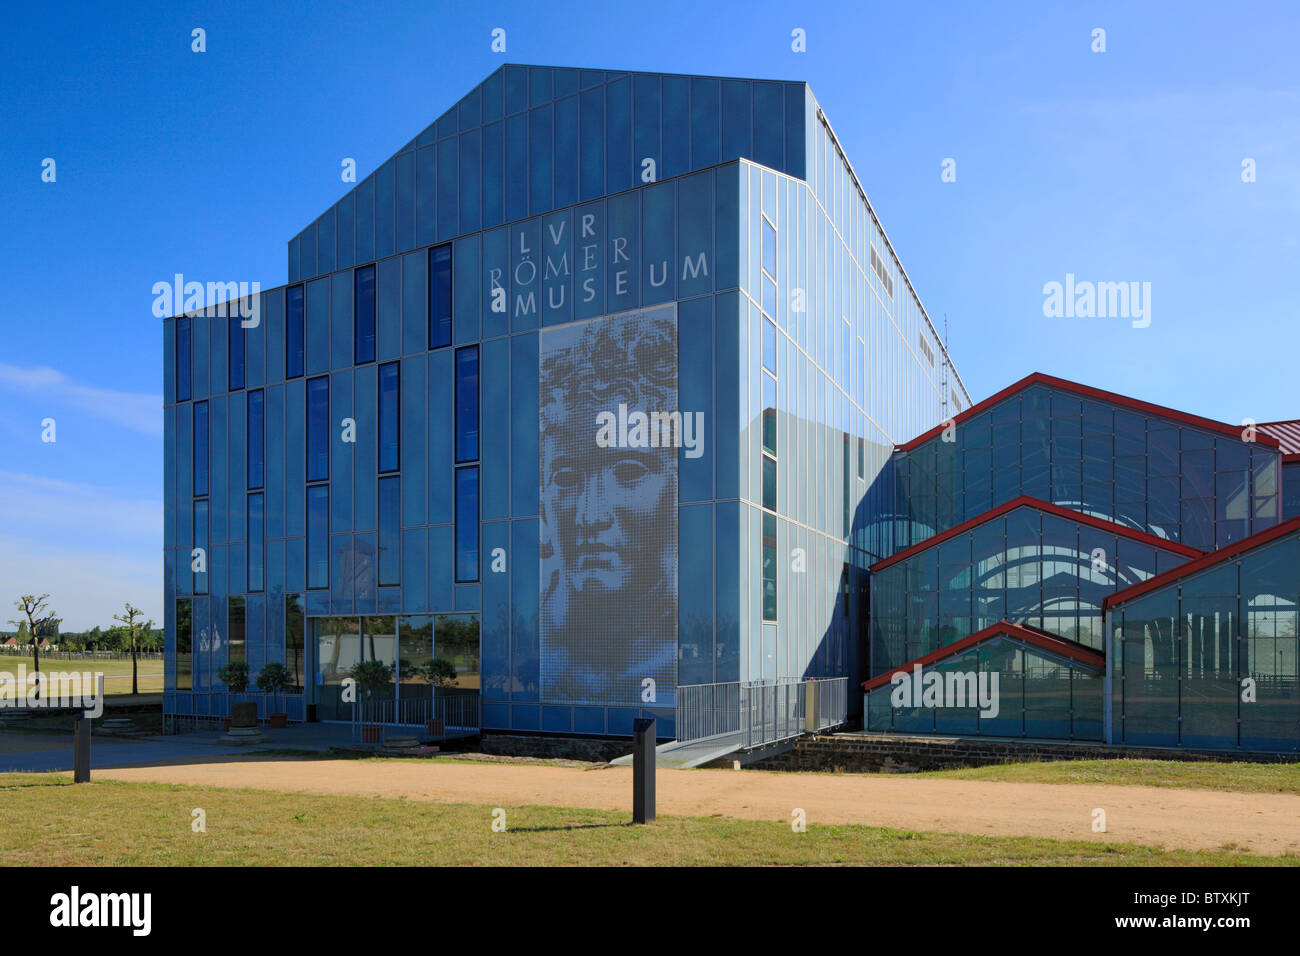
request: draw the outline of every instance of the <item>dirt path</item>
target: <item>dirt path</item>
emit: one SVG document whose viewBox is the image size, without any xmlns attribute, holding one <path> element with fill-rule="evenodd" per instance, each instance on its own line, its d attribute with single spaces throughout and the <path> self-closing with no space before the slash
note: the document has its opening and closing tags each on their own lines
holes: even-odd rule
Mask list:
<svg viewBox="0 0 1300 956">
<path fill-rule="evenodd" d="M 1103 785 L 1070 785 L 922 779 L 900 776 L 800 774 L 721 770 L 659 770 L 657 781 L 658 812 L 665 815 L 722 816 L 789 821 L 794 808 L 803 808 L 810 823 L 849 823 L 984 835 L 1014 835 L 1121 842 L 1191 849 L 1213 849 L 1233 844 L 1240 851 L 1272 855 L 1300 852 L 1300 796 Z M 631 768 L 609 767 L 597 769 L 419 761 L 290 760 L 252 757 L 182 765 L 96 770 L 96 776 L 129 781 L 147 781 L 344 795 L 403 796 L 407 798 L 507 806 L 533 804 L 631 811 Z M 1105 809 L 1107 833 L 1092 832 L 1093 809 Z"/>
</svg>

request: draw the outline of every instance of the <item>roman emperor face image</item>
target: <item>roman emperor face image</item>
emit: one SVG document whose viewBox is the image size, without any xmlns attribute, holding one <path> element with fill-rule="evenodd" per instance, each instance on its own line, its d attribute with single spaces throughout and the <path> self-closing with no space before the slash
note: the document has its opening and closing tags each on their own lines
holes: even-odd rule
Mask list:
<svg viewBox="0 0 1300 956">
<path fill-rule="evenodd" d="M 676 325 L 671 311 L 598 319 L 544 331 L 540 353 L 541 591 L 540 634 L 543 699 L 613 703 L 634 702 L 639 671 L 659 670 L 676 659 L 677 448 L 668 447 L 627 447 L 627 443 L 597 442 L 598 416 L 618 413 L 619 407 L 646 412 L 676 410 Z"/>
</svg>

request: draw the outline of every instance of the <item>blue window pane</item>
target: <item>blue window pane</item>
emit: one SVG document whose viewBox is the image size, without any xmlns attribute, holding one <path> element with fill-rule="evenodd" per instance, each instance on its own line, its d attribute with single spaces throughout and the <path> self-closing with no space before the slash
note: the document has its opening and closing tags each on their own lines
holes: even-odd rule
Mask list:
<svg viewBox="0 0 1300 956">
<path fill-rule="evenodd" d="M 264 586 L 264 497 L 261 493 L 248 495 L 247 528 L 247 589 L 251 592 L 261 592 Z"/>
<path fill-rule="evenodd" d="M 207 499 L 198 499 L 193 502 L 193 547 L 203 552 L 203 570 L 193 572 L 193 594 L 208 594 L 208 575 L 207 570 L 211 562 L 211 556 L 208 552 L 208 529 L 209 503 Z"/>
<path fill-rule="evenodd" d="M 452 248 L 450 244 L 430 249 L 429 276 L 429 348 L 436 348 L 450 345 L 452 341 Z"/>
<path fill-rule="evenodd" d="M 762 444 L 764 449 L 776 455 L 776 380 L 770 375 L 762 374 Z M 862 477 L 862 464 L 860 459 L 859 464 L 859 477 Z"/>
<path fill-rule="evenodd" d="M 773 317 L 776 313 L 776 284 L 765 275 L 761 282 L 761 308 L 766 315 Z M 850 356 L 846 341 L 841 353 L 843 360 L 846 364 Z M 842 378 L 842 382 L 846 379 Z"/>
<path fill-rule="evenodd" d="M 777 333 L 775 324 L 769 320 L 764 320 L 763 325 L 762 356 L 762 365 L 774 373 L 776 372 L 776 355 Z"/>
<path fill-rule="evenodd" d="M 478 459 L 479 390 L 478 385 L 478 348 L 474 346 L 457 350 L 456 357 L 456 462 L 473 461 Z"/>
<path fill-rule="evenodd" d="M 307 384 L 307 432 L 306 481 L 328 480 L 329 475 L 329 401 L 328 378 L 323 376 L 310 380 Z"/>
<path fill-rule="evenodd" d="M 354 295 L 354 362 L 359 364 L 374 361 L 375 355 L 376 279 L 374 265 L 355 270 L 354 275 L 355 286 Z"/>
<path fill-rule="evenodd" d="M 248 485 L 250 489 L 262 488 L 264 484 L 264 391 L 260 389 L 249 392 L 247 407 L 247 453 Z"/>
<path fill-rule="evenodd" d="M 762 621 L 777 621 L 777 601 L 776 516 L 771 514 L 763 514 L 762 519 L 762 539 L 761 543 L 762 561 L 762 590 L 761 594 L 762 612 Z"/>
<path fill-rule="evenodd" d="M 478 467 L 467 467 L 456 470 L 456 582 L 477 581 L 479 572 L 479 542 Z"/>
<path fill-rule="evenodd" d="M 304 315 L 305 287 L 301 284 L 287 289 L 286 306 L 286 378 L 293 378 L 302 376 L 304 372 Z"/>
<path fill-rule="evenodd" d="M 379 529 L 378 534 L 379 562 L 378 571 L 378 585 L 383 586 L 400 584 L 401 553 L 400 518 L 400 478 L 395 476 L 381 479 L 378 484 Z"/>
<path fill-rule="evenodd" d="M 764 217 L 762 223 L 762 267 L 771 277 L 775 278 L 777 274 L 776 261 L 777 257 L 776 246 L 776 232 L 774 226 Z"/>
<path fill-rule="evenodd" d="M 379 454 L 378 471 L 383 472 L 397 471 L 400 467 L 399 416 L 399 366 L 396 361 L 379 367 Z"/>
<path fill-rule="evenodd" d="M 194 404 L 193 415 L 194 419 L 193 430 L 193 494 L 197 496 L 208 495 L 209 457 L 209 415 L 208 402 L 202 401 Z"/>
<path fill-rule="evenodd" d="M 228 321 L 228 390 L 232 391 L 244 388 L 245 366 L 245 338 L 241 315 L 238 306 L 234 306 Z"/>
<path fill-rule="evenodd" d="M 320 589 L 329 587 L 328 501 L 329 490 L 327 485 L 317 485 L 306 488 L 307 520 L 307 588 L 312 589 Z"/>
<path fill-rule="evenodd" d="M 176 337 L 176 354 L 175 358 L 176 374 L 176 401 L 185 401 L 189 399 L 191 394 L 190 376 L 191 364 L 191 336 L 190 319 L 184 317 L 177 320 Z"/>
</svg>

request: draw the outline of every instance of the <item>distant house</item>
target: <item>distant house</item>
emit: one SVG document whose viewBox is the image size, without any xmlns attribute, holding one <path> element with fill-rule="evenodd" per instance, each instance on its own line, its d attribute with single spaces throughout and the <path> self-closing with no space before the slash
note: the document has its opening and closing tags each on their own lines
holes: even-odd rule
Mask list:
<svg viewBox="0 0 1300 956">
<path fill-rule="evenodd" d="M 30 642 L 26 641 L 20 642 L 17 636 L 11 636 L 2 642 L 0 642 L 0 646 L 7 647 L 14 647 L 25 646 Z M 51 645 L 47 638 L 42 638 L 40 645 L 41 649 L 49 649 Z"/>
</svg>

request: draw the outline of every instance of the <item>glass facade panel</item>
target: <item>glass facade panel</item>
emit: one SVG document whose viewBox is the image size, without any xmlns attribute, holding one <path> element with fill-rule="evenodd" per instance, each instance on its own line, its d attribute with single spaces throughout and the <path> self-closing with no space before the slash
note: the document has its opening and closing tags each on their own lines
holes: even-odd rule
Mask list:
<svg viewBox="0 0 1300 956">
<path fill-rule="evenodd" d="M 207 496 L 209 489 L 209 457 L 210 444 L 209 421 L 209 406 L 207 401 L 200 401 L 193 404 L 193 442 L 192 455 L 193 495 L 198 496 Z"/>
<path fill-rule="evenodd" d="M 306 489 L 307 520 L 306 525 L 307 589 L 329 588 L 329 558 L 328 509 L 329 489 L 327 485 L 312 485 Z"/>
<path fill-rule="evenodd" d="M 429 253 L 429 331 L 428 340 L 430 349 L 447 346 L 452 343 L 452 245 L 432 247 Z"/>
<path fill-rule="evenodd" d="M 379 367 L 378 444 L 378 470 L 382 473 L 396 471 L 400 469 L 400 424 L 399 420 L 400 392 L 399 364 L 395 362 Z"/>
<path fill-rule="evenodd" d="M 238 596 L 230 596 L 228 603 L 227 640 L 227 663 L 246 662 L 246 634 L 245 621 L 246 615 L 245 598 Z"/>
<path fill-rule="evenodd" d="M 461 467 L 455 471 L 456 522 L 455 531 L 455 565 L 457 582 L 477 581 L 479 576 L 479 540 L 478 467 Z"/>
<path fill-rule="evenodd" d="M 295 378 L 303 375 L 305 366 L 305 285 L 290 286 L 286 291 L 285 339 L 286 378 Z"/>
<path fill-rule="evenodd" d="M 262 388 L 248 392 L 246 433 L 247 439 L 247 480 L 249 489 L 255 489 L 264 487 L 264 449 L 265 445 L 264 414 L 264 393 Z"/>
<path fill-rule="evenodd" d="M 175 354 L 175 388 L 177 401 L 188 401 L 191 396 L 191 363 L 192 355 L 191 332 L 191 319 L 187 317 L 177 318 L 176 327 Z"/>
<path fill-rule="evenodd" d="M 231 306 L 228 321 L 228 346 L 227 350 L 228 390 L 233 391 L 243 389 L 245 380 L 245 336 L 238 306 Z"/>
<path fill-rule="evenodd" d="M 187 598 L 176 598 L 175 653 L 175 690 L 187 691 L 193 688 L 192 598 Z"/>
<path fill-rule="evenodd" d="M 372 265 L 354 270 L 354 362 L 359 364 L 374 361 L 376 353 L 376 286 L 375 267 Z"/>
<path fill-rule="evenodd" d="M 456 462 L 476 461 L 479 456 L 479 374 L 478 347 L 469 347 L 456 350 Z"/>
<path fill-rule="evenodd" d="M 247 590 L 251 592 L 261 592 L 264 587 L 264 494 L 248 494 L 247 503 Z"/>
<path fill-rule="evenodd" d="M 401 581 L 401 510 L 400 479 L 396 477 L 381 478 L 378 483 L 378 499 L 379 519 L 378 542 L 379 551 L 378 586 L 400 585 Z"/>
<path fill-rule="evenodd" d="M 324 376 L 307 381 L 306 462 L 306 481 L 329 480 L 329 469 L 330 424 L 329 417 L 329 378 Z"/>
</svg>

